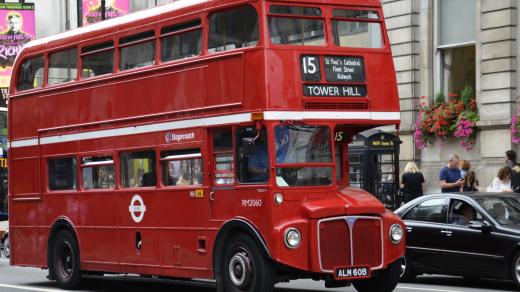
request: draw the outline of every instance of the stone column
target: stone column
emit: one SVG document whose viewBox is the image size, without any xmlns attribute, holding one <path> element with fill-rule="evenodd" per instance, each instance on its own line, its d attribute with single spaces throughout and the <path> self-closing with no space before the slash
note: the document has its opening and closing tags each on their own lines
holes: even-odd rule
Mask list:
<svg viewBox="0 0 520 292">
<path fill-rule="evenodd" d="M 397 78 L 401 110 L 401 133 L 400 137 L 402 141 L 400 157 L 401 161 L 416 159 L 416 155 L 415 146 L 413 141 L 412 130 L 417 114 L 417 109 L 420 102 L 420 76 L 419 71 L 420 67 L 419 50 L 419 14 L 421 1 L 417 0 L 382 0 L 385 20 L 392 48 Z"/>
<path fill-rule="evenodd" d="M 503 159 L 505 151 L 512 149 L 510 130 L 511 115 L 516 111 L 516 99 L 518 95 L 517 55 L 519 50 L 516 39 L 519 35 L 517 27 L 518 20 L 517 5 L 517 0 L 479 0 L 477 5 L 477 98 L 481 120 L 478 125 L 481 132 L 480 139 L 482 160 L 479 166 L 479 176 L 487 178 L 486 181 L 495 176 L 497 168 L 504 164 Z"/>
</svg>

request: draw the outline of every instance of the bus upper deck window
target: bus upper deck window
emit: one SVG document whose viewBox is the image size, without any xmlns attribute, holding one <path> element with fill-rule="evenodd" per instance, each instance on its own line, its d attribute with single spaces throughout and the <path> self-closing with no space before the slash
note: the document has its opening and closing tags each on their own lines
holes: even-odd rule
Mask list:
<svg viewBox="0 0 520 292">
<path fill-rule="evenodd" d="M 298 45 L 307 46 L 321 46 L 325 45 L 325 39 L 324 22 L 322 18 L 322 12 L 320 8 L 310 7 L 288 6 L 280 6 L 274 5 L 270 7 L 269 26 L 270 36 L 272 44 Z"/>
<path fill-rule="evenodd" d="M 198 20 L 166 27 L 161 29 L 161 62 L 165 62 L 199 55 L 201 51 L 202 41 L 202 29 L 200 20 Z"/>
<path fill-rule="evenodd" d="M 126 37 L 120 39 L 120 53 L 119 70 L 126 70 L 148 66 L 153 65 L 155 61 L 155 35 L 154 30 Z"/>
<path fill-rule="evenodd" d="M 21 65 L 18 77 L 17 84 L 17 90 L 21 91 L 36 88 L 41 88 L 43 84 L 44 72 L 44 59 L 43 55 L 38 57 L 32 58 L 27 60 Z"/>
<path fill-rule="evenodd" d="M 336 45 L 343 47 L 366 48 L 382 48 L 383 44 L 382 36 L 381 23 L 376 21 L 380 19 L 377 12 L 364 10 L 353 10 L 333 9 L 333 18 L 347 18 L 345 19 L 335 19 L 332 21 L 333 33 Z"/>
<path fill-rule="evenodd" d="M 77 64 L 78 52 L 76 48 L 74 48 L 50 54 L 50 57 L 48 73 L 48 83 L 49 85 L 62 83 L 71 81 L 77 79 Z"/>
<path fill-rule="evenodd" d="M 242 7 L 214 13 L 210 17 L 209 39 L 208 52 L 214 52 L 225 51 L 240 48 L 254 46 L 258 43 L 259 37 L 259 29 L 257 11 L 251 6 L 242 6 Z"/>
<path fill-rule="evenodd" d="M 104 43 L 85 47 L 82 50 L 82 78 L 88 78 L 101 75 L 113 73 L 114 55 L 114 45 L 112 41 Z"/>
<path fill-rule="evenodd" d="M 72 158 L 64 158 L 52 159 L 48 160 L 48 183 L 49 189 L 54 191 L 69 190 L 77 190 L 77 175 L 76 158 L 70 157 Z"/>
</svg>

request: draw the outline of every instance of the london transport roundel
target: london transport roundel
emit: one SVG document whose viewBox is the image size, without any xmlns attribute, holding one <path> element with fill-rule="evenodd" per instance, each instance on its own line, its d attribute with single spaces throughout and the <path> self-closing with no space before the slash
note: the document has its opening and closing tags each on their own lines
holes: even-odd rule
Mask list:
<svg viewBox="0 0 520 292">
<path fill-rule="evenodd" d="M 139 223 L 143 220 L 145 212 L 146 212 L 146 207 L 142 198 L 140 195 L 136 194 L 137 195 L 134 195 L 131 201 L 131 203 L 129 207 L 129 211 L 134 222 Z"/>
</svg>

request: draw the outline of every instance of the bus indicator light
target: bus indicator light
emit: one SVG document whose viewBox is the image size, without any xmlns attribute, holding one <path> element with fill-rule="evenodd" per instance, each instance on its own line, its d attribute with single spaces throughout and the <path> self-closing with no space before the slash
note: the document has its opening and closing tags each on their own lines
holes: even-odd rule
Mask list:
<svg viewBox="0 0 520 292">
<path fill-rule="evenodd" d="M 253 121 L 260 121 L 264 120 L 264 117 L 263 112 L 253 112 L 251 115 L 252 122 Z"/>
</svg>

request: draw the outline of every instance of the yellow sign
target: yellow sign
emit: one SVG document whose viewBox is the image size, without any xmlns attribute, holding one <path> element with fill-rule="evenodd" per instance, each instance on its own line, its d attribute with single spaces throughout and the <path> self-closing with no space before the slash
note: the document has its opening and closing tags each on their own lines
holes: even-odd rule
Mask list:
<svg viewBox="0 0 520 292">
<path fill-rule="evenodd" d="M 8 163 L 6 158 L 0 158 L 0 168 L 6 168 L 8 167 Z"/>
</svg>

